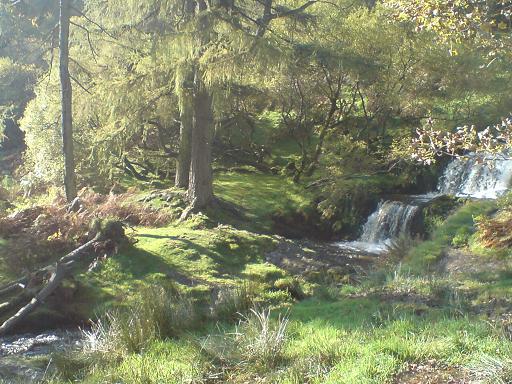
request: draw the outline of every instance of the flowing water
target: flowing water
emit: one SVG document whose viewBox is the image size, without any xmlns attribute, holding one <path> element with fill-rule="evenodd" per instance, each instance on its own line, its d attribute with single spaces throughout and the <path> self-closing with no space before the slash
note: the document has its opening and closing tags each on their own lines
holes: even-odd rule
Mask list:
<svg viewBox="0 0 512 384">
<path fill-rule="evenodd" d="M 385 200 L 380 202 L 376 210 L 368 217 L 367 221 L 364 225 L 362 234 L 357 241 L 337 243 L 340 247 L 351 250 L 360 250 L 378 254 L 386 251 L 392 240 L 398 238 L 400 235 L 409 233 L 413 220 L 420 211 L 422 205 L 432 199 L 434 195 L 419 195 L 415 196 L 408 196 L 406 201 Z"/>
<path fill-rule="evenodd" d="M 442 194 L 449 194 L 461 197 L 486 198 L 494 199 L 498 197 L 508 190 L 512 177 L 512 159 L 504 158 L 487 159 L 481 155 L 471 155 L 466 159 L 455 159 L 449 164 L 439 182 L 438 191 Z"/>
<path fill-rule="evenodd" d="M 409 233 L 412 222 L 421 209 L 422 205 L 441 195 L 448 194 L 463 197 L 495 199 L 504 193 L 509 189 L 512 178 L 512 160 L 504 157 L 486 158 L 482 155 L 471 154 L 467 159 L 456 159 L 449 163 L 439 181 L 437 191 L 429 194 L 412 196 L 405 196 L 401 201 L 389 200 L 381 201 L 376 209 L 368 218 L 363 228 L 363 233 L 357 241 L 336 243 L 342 248 L 353 250 L 360 250 L 378 254 L 386 251 L 390 243 L 401 235 Z"/>
<path fill-rule="evenodd" d="M 50 354 L 57 352 L 63 352 L 79 347 L 81 338 L 81 333 L 77 331 L 70 332 L 66 331 L 50 331 L 38 334 L 22 334 L 4 337 L 0 338 L 0 383 L 39 383 L 45 378 L 49 378 L 51 373 Z"/>
</svg>

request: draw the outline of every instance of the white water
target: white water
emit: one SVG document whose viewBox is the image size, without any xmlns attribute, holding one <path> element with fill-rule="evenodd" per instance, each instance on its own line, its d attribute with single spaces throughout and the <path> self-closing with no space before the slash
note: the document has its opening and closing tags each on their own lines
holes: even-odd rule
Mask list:
<svg viewBox="0 0 512 384">
<path fill-rule="evenodd" d="M 512 160 L 503 158 L 487 159 L 480 155 L 470 155 L 468 159 L 455 159 L 448 165 L 438 184 L 438 191 L 442 194 L 451 194 L 460 197 L 484 198 L 495 199 L 501 195 L 509 189 L 512 178 Z"/>
<path fill-rule="evenodd" d="M 408 233 L 412 221 L 419 210 L 421 204 L 427 195 L 421 195 L 407 203 L 389 200 L 380 202 L 375 212 L 372 213 L 363 227 L 363 232 L 361 236 L 357 241 L 336 243 L 337 245 L 348 250 L 361 251 L 378 254 L 386 251 L 393 239 L 397 238 L 402 234 Z"/>
<path fill-rule="evenodd" d="M 421 205 L 440 195 L 447 194 L 463 197 L 483 198 L 494 199 L 505 193 L 509 189 L 512 179 L 512 160 L 498 157 L 494 159 L 485 158 L 481 155 L 470 155 L 468 159 L 455 159 L 448 165 L 438 183 L 437 192 L 409 197 L 408 202 L 393 201 L 389 200 L 380 202 L 375 212 L 371 214 L 363 227 L 363 233 L 357 241 L 336 243 L 343 248 L 355 251 L 363 251 L 377 254 L 385 252 L 393 240 L 404 234 L 409 233 L 411 222 L 420 209 Z"/>
</svg>

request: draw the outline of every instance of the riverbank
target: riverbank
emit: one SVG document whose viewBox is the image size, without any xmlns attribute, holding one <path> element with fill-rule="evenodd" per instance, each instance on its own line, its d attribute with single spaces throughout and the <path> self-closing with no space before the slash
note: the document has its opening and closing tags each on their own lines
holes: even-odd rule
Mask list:
<svg viewBox="0 0 512 384">
<path fill-rule="evenodd" d="M 90 334 L 88 346 L 82 352 L 54 354 L 47 383 L 183 383 L 187 382 L 236 383 L 252 382 L 285 383 L 493 383 L 512 379 L 512 344 L 510 335 L 512 304 L 512 280 L 510 276 L 510 261 L 498 252 L 478 253 L 479 234 L 474 215 L 467 212 L 485 212 L 488 202 L 466 204 L 437 226 L 437 234 L 443 234 L 443 241 L 438 258 L 419 271 L 417 263 L 421 253 L 426 256 L 427 243 L 405 242 L 394 244 L 389 253 L 370 264 L 359 264 L 356 257 L 349 274 L 333 265 L 319 273 L 307 273 L 295 264 L 309 255 L 314 262 L 316 253 L 329 252 L 325 247 L 315 248 L 313 243 L 275 239 L 265 258 L 251 260 L 243 270 L 231 275 L 235 270 L 220 272 L 203 257 L 183 260 L 181 285 L 197 282 L 178 297 L 170 293 L 171 301 L 160 300 L 157 291 L 141 297 L 134 290 L 133 295 L 125 295 L 128 321 L 113 317 Z M 151 246 L 153 258 L 184 235 L 157 238 L 157 232 L 145 232 L 135 246 L 141 248 Z M 105 265 L 110 277 L 118 276 L 118 285 L 130 289 L 126 275 L 119 275 L 116 258 L 127 258 L 121 265 L 136 265 L 133 255 L 116 255 Z M 209 283 L 216 288 L 214 302 L 198 300 Z M 453 223 L 465 224 L 466 242 L 462 243 Z M 161 333 L 159 325 L 168 321 L 176 326 L 165 328 L 173 332 Z M 196 242 L 202 238 L 197 231 L 194 238 L 188 233 L 189 240 Z M 218 290 L 230 285 L 246 288 L 231 290 Z M 154 288 L 163 282 L 160 277 L 151 281 Z M 210 239 L 217 229 L 203 230 Z M 174 254 L 167 261 L 180 266 Z M 127 337 L 134 330 L 128 324 L 136 324 L 137 333 Z M 228 276 L 234 276 L 233 284 L 227 284 Z M 291 260 L 279 266 L 286 255 Z M 344 265 L 349 264 L 351 258 L 348 254 Z M 178 332 L 176 324 L 184 324 Z M 296 269 L 285 270 L 286 265 Z M 164 310 L 170 304 L 171 312 Z"/>
</svg>

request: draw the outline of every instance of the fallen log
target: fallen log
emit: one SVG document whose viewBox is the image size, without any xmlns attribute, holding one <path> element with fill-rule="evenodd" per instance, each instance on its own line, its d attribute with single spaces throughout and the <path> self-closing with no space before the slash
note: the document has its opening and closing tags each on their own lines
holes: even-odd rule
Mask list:
<svg viewBox="0 0 512 384">
<path fill-rule="evenodd" d="M 5 334 L 22 321 L 48 298 L 60 285 L 65 278 L 68 277 L 73 268 L 80 260 L 81 254 L 94 250 L 95 246 L 99 241 L 108 240 L 119 241 L 121 234 L 124 238 L 124 233 L 121 223 L 115 222 L 107 225 L 103 230 L 99 230 L 95 237 L 76 249 L 61 258 L 55 264 L 39 269 L 36 273 L 44 272 L 48 274 L 51 270 L 51 276 L 44 287 L 37 290 L 37 292 L 29 302 L 18 310 L 15 314 L 6 320 L 0 327 L 0 336 Z M 13 290 L 15 286 L 29 281 L 30 277 L 25 277 L 2 288 L 3 292 L 9 292 Z M 12 299 L 15 301 L 8 303 L 4 303 L 4 310 L 13 308 L 13 303 L 24 302 L 22 296 Z"/>
</svg>

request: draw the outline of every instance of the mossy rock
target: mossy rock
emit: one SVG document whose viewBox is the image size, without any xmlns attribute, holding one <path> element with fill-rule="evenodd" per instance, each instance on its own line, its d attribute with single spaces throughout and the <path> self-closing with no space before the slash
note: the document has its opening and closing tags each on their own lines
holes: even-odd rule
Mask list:
<svg viewBox="0 0 512 384">
<path fill-rule="evenodd" d="M 430 234 L 436 227 L 441 222 L 445 219 L 457 208 L 464 204 L 464 200 L 453 196 L 445 195 L 436 198 L 427 203 L 423 209 L 420 218 L 419 226 L 422 228 L 415 227 L 413 232 L 419 233 Z"/>
</svg>

